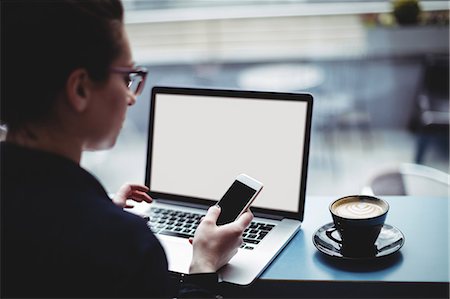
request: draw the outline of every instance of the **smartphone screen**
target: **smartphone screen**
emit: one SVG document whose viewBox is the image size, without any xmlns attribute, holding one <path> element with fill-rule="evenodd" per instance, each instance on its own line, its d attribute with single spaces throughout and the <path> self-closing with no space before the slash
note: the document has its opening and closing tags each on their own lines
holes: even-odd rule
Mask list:
<svg viewBox="0 0 450 299">
<path fill-rule="evenodd" d="M 257 191 L 239 181 L 235 180 L 219 202 L 218 204 L 221 208 L 221 213 L 217 221 L 217 225 L 220 225 L 232 222 L 236 219 L 247 204 L 249 200 L 251 200 L 253 196 Z"/>
</svg>

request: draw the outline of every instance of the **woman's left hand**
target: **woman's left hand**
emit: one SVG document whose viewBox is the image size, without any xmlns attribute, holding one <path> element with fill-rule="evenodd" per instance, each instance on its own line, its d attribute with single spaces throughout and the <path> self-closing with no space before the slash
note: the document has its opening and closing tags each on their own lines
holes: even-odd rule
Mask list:
<svg viewBox="0 0 450 299">
<path fill-rule="evenodd" d="M 151 203 L 153 199 L 146 193 L 150 190 L 146 185 L 126 183 L 121 186 L 117 193 L 113 196 L 112 201 L 118 206 L 124 208 L 131 208 L 134 206 L 126 203 L 128 199 L 138 202 L 146 201 L 144 202 Z"/>
</svg>

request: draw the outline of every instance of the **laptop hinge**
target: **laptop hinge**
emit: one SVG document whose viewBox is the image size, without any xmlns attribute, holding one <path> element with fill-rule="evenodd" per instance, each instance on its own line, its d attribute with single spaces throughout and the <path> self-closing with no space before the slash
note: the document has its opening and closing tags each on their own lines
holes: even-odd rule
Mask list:
<svg viewBox="0 0 450 299">
<path fill-rule="evenodd" d="M 182 202 L 170 200 L 160 199 L 154 199 L 159 203 L 175 205 L 182 207 L 186 207 L 202 209 L 208 209 L 209 205 L 190 203 Z M 255 217 L 265 218 L 280 221 L 285 218 L 282 216 L 274 215 L 258 212 L 251 212 L 253 213 Z"/>
<path fill-rule="evenodd" d="M 182 207 L 186 207 L 202 209 L 206 209 L 209 207 L 208 205 L 191 203 L 182 202 L 178 201 L 168 200 L 157 198 L 159 199 L 155 199 L 156 201 L 160 203 L 167 204 L 176 205 Z"/>
<path fill-rule="evenodd" d="M 254 216 L 257 217 L 270 219 L 274 220 L 278 220 L 280 221 L 285 218 L 284 217 L 276 215 L 267 214 L 259 212 L 253 212 Z"/>
</svg>

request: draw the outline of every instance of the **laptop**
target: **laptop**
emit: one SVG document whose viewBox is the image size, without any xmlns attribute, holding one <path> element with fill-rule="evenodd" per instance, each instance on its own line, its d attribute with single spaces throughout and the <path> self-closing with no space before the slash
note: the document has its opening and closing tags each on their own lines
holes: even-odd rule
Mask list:
<svg viewBox="0 0 450 299">
<path fill-rule="evenodd" d="M 135 212 L 150 215 L 148 224 L 160 241 L 167 255 L 170 272 L 188 273 L 193 248 L 187 239 L 192 236 L 199 221 L 209 207 L 217 203 L 240 173 L 245 173 L 264 183 L 264 188 L 250 207 L 255 217 L 252 223 L 243 235 L 244 243 L 230 262 L 218 271 L 222 281 L 240 285 L 249 285 L 260 275 L 300 228 L 303 219 L 307 176 L 312 110 L 312 96 L 308 94 L 194 88 L 164 87 L 159 86 L 152 89 L 149 121 L 147 163 L 145 180 L 154 201 L 150 204 L 144 203 L 135 207 Z"/>
</svg>

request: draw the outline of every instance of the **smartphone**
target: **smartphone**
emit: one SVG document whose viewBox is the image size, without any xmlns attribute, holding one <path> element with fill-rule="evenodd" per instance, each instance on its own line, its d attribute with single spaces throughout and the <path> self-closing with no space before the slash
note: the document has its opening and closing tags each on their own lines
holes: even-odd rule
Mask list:
<svg viewBox="0 0 450 299">
<path fill-rule="evenodd" d="M 233 183 L 226 192 L 218 203 L 221 208 L 221 213 L 217 221 L 217 225 L 221 225 L 235 221 L 241 214 L 245 212 L 257 196 L 263 187 L 262 183 L 256 180 L 245 174 L 239 174 Z"/>
</svg>

